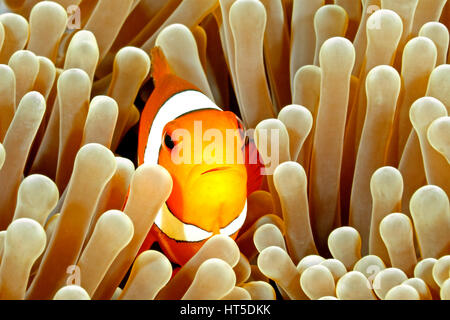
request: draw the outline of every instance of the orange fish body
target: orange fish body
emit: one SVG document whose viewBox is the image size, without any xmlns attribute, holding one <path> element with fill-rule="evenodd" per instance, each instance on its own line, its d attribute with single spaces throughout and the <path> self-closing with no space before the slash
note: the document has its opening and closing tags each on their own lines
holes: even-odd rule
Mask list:
<svg viewBox="0 0 450 320">
<path fill-rule="evenodd" d="M 138 164 L 149 163 L 159 164 L 168 170 L 173 180 L 172 192 L 165 204 L 158 213 L 149 235 L 143 245 L 141 251 L 149 248 L 153 241 L 157 241 L 161 248 L 171 261 L 183 265 L 195 254 L 208 238 L 215 234 L 224 234 L 234 238 L 245 221 L 247 206 L 246 200 L 249 189 L 258 189 L 262 180 L 259 174 L 259 164 L 246 165 L 246 159 L 257 151 L 246 142 L 241 121 L 232 112 L 223 111 L 193 85 L 172 73 L 162 52 L 158 47 L 152 51 L 152 71 L 155 87 L 142 113 L 139 131 L 138 154 Z M 247 173 L 249 168 L 252 176 L 248 177 Z"/>
</svg>

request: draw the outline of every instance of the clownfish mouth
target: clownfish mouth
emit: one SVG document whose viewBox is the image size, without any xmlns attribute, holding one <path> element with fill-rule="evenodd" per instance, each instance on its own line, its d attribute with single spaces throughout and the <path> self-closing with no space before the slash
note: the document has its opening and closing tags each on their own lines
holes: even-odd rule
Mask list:
<svg viewBox="0 0 450 320">
<path fill-rule="evenodd" d="M 200 175 L 202 175 L 213 172 L 226 170 L 230 168 L 231 167 L 218 167 L 216 168 L 215 168 L 205 171 Z"/>
</svg>

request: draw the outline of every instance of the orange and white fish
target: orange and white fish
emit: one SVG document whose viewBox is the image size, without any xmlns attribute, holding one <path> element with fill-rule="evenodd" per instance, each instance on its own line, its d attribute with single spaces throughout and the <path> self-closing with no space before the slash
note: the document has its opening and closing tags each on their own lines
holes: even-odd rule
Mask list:
<svg viewBox="0 0 450 320">
<path fill-rule="evenodd" d="M 180 265 L 184 264 L 196 253 L 206 240 L 215 234 L 222 234 L 235 238 L 245 220 L 247 211 L 247 195 L 259 188 L 263 179 L 259 170 L 261 166 L 260 162 L 249 164 L 248 158 L 257 154 L 254 144 L 245 137 L 241 120 L 232 112 L 224 111 L 193 85 L 175 75 L 171 70 L 160 48 L 155 47 L 152 52 L 152 75 L 155 87 L 142 113 L 139 130 L 138 153 L 138 164 L 149 163 L 162 165 L 169 172 L 173 180 L 173 190 L 165 204 L 158 213 L 149 235 L 142 246 L 141 251 L 148 249 L 154 241 L 158 242 L 163 251 L 170 260 Z M 211 150 L 211 144 L 205 143 L 205 136 L 209 133 L 215 137 L 226 137 L 228 132 L 238 132 L 232 144 L 224 142 Z M 226 157 L 233 154 L 233 162 Z"/>
</svg>

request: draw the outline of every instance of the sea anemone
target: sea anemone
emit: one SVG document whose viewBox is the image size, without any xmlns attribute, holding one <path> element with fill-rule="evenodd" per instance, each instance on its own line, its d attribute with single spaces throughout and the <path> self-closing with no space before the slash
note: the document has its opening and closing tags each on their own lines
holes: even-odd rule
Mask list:
<svg viewBox="0 0 450 320">
<path fill-rule="evenodd" d="M 448 63 L 450 5 L 444 0 L 129 0 L 3 0 L 0 6 L 0 187 L 0 299 L 218 299 L 227 300 L 322 299 L 413 300 L 450 299 L 450 119 L 450 67 Z M 235 240 L 223 235 L 213 235 L 188 262 L 174 271 L 174 265 L 156 247 L 138 254 L 158 212 L 172 191 L 172 176 L 160 165 L 144 164 L 136 168 L 137 125 L 144 104 L 152 91 L 150 51 L 156 46 L 161 48 L 175 74 L 195 85 L 216 104 L 239 115 L 253 136 L 267 173 L 262 189 L 249 194 L 247 219 Z M 277 134 L 263 136 L 266 130 Z"/>
</svg>

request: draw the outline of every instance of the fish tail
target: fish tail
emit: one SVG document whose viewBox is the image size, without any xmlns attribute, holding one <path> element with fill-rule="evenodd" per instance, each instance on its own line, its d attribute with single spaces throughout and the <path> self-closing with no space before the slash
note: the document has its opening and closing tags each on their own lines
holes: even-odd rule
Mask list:
<svg viewBox="0 0 450 320">
<path fill-rule="evenodd" d="M 151 60 L 152 62 L 151 73 L 154 80 L 155 84 L 166 75 L 172 73 L 171 69 L 163 52 L 161 48 L 157 46 L 151 50 Z"/>
</svg>

